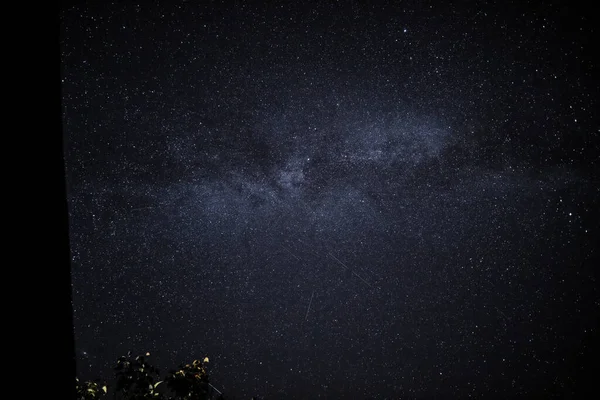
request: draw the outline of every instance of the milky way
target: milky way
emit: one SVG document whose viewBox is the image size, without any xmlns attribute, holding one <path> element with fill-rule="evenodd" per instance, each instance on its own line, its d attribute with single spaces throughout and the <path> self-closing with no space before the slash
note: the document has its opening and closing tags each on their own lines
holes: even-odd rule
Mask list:
<svg viewBox="0 0 600 400">
<path fill-rule="evenodd" d="M 126 351 L 152 352 L 155 362 L 164 369 L 209 355 L 212 384 L 231 396 L 277 398 L 464 398 L 469 395 L 513 397 L 570 393 L 586 371 L 580 358 L 598 324 L 588 317 L 599 308 L 592 237 L 598 233 L 597 84 L 593 84 L 586 37 L 591 22 L 575 11 L 573 21 L 561 22 L 561 5 L 538 8 L 491 6 L 487 9 L 445 5 L 320 7 L 223 5 L 197 6 L 184 1 L 158 5 L 109 5 L 73 7 L 62 12 L 61 43 L 64 137 L 71 237 L 73 301 L 79 375 L 110 377 L 112 363 Z"/>
</svg>

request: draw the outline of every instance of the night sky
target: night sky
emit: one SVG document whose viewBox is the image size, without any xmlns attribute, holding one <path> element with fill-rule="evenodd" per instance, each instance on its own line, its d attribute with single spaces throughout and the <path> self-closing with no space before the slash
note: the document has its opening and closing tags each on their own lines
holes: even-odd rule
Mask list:
<svg viewBox="0 0 600 400">
<path fill-rule="evenodd" d="M 273 2 L 258 7 L 241 1 L 211 2 L 80 3 L 61 12 L 61 89 L 77 366 L 79 378 L 111 377 L 116 358 L 128 352 L 152 352 L 152 361 L 163 370 L 207 356 L 212 383 L 231 398 L 303 399 L 486 398 L 568 397 L 581 389 L 593 366 L 586 366 L 599 325 L 600 295 L 597 272 L 600 198 L 599 84 L 593 14 L 564 3 L 482 2 Z"/>
</svg>

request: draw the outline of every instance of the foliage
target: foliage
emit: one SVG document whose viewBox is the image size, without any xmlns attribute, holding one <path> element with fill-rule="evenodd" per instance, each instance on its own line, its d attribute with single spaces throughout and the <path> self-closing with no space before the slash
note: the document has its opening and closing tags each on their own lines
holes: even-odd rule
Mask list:
<svg viewBox="0 0 600 400">
<path fill-rule="evenodd" d="M 148 362 L 149 353 L 134 357 L 129 352 L 126 356 L 119 357 L 115 369 L 116 382 L 114 388 L 114 398 L 122 400 L 208 400 L 214 398 L 213 388 L 210 384 L 207 370 L 208 356 L 201 360 L 195 360 L 190 364 L 180 365 L 177 370 L 171 370 L 164 379 L 160 380 L 160 371 Z M 107 386 L 96 382 L 87 382 L 80 384 L 78 379 L 76 385 L 77 396 L 75 400 L 98 400 L 107 393 Z M 222 394 L 218 399 L 223 399 Z"/>
<path fill-rule="evenodd" d="M 106 385 L 102 385 L 98 382 L 87 381 L 82 383 L 76 378 L 76 400 L 95 400 L 99 399 L 105 395 L 107 391 Z"/>
<path fill-rule="evenodd" d="M 204 364 L 209 361 L 206 357 L 203 362 L 195 359 L 192 364 L 187 364 L 184 366 L 180 366 L 179 370 L 176 371 L 172 370 L 165 380 L 169 388 L 174 391 L 176 398 L 178 397 L 184 399 L 209 399 L 209 378 Z"/>
<path fill-rule="evenodd" d="M 127 357 L 123 356 L 118 359 L 115 369 L 116 373 L 116 384 L 115 389 L 117 393 L 121 393 L 126 400 L 140 400 L 161 398 L 156 391 L 156 387 L 160 384 L 159 377 L 159 371 L 145 360 L 150 354 L 141 355 L 133 359 L 130 352 Z"/>
</svg>

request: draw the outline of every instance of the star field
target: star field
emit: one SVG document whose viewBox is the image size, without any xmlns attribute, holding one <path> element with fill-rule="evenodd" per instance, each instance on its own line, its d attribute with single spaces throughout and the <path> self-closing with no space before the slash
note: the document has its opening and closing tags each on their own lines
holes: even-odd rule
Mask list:
<svg viewBox="0 0 600 400">
<path fill-rule="evenodd" d="M 71 271 L 78 375 L 111 377 L 111 366 L 122 353 L 150 351 L 161 370 L 209 355 L 211 382 L 231 398 L 301 399 L 306 398 L 496 398 L 567 397 L 576 393 L 589 371 L 584 363 L 598 329 L 597 238 L 600 226 L 598 83 L 591 37 L 595 29 L 584 11 L 563 4 L 414 2 L 270 4 L 258 7 L 241 2 L 178 2 L 78 5 L 61 12 L 61 87 L 72 260 Z"/>
</svg>

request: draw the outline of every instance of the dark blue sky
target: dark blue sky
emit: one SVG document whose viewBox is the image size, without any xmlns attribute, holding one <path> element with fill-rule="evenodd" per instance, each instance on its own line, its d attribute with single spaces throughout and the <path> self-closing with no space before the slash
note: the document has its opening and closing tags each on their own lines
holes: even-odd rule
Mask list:
<svg viewBox="0 0 600 400">
<path fill-rule="evenodd" d="M 74 5 L 61 13 L 61 69 L 63 120 L 71 242 L 73 299 L 78 374 L 83 377 L 110 376 L 112 363 L 127 351 L 150 352 L 162 370 L 208 355 L 213 384 L 229 395 L 244 399 L 256 394 L 271 399 L 316 398 L 518 398 L 572 394 L 587 371 L 583 365 L 590 339 L 598 330 L 597 237 L 599 231 L 598 94 L 597 66 L 592 62 L 594 22 L 582 10 L 554 2 L 533 6 L 522 2 L 472 3 L 276 4 L 257 7 L 237 2 Z"/>
</svg>

